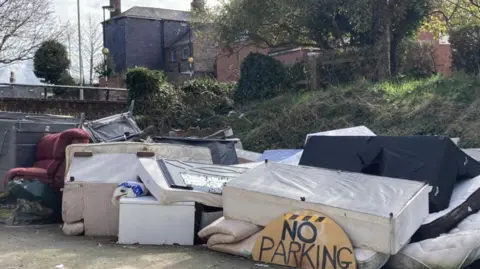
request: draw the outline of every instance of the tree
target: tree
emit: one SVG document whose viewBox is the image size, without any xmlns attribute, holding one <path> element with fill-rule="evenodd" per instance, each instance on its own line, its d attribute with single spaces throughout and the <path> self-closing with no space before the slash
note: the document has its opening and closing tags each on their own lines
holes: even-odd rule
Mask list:
<svg viewBox="0 0 480 269">
<path fill-rule="evenodd" d="M 242 40 L 248 40 L 259 46 L 269 47 L 288 46 L 313 46 L 325 49 L 360 48 L 371 47 L 375 57 L 378 61 L 377 67 L 379 71 L 378 76 L 382 78 L 389 75 L 390 71 L 395 74 L 396 70 L 397 48 L 401 41 L 418 29 L 430 10 L 431 0 L 305 0 L 301 1 L 295 0 L 233 0 L 223 4 L 220 10 L 213 13 L 213 20 L 207 19 L 216 28 L 218 43 L 226 48 L 233 49 Z"/>
<path fill-rule="evenodd" d="M 107 61 L 106 62 L 103 60 L 100 62 L 95 66 L 95 70 L 96 74 L 100 77 L 107 77 L 105 76 L 111 77 L 117 73 L 115 73 L 116 65 L 113 56 L 109 54 L 107 57 Z M 106 69 L 105 64 L 107 67 Z"/>
<path fill-rule="evenodd" d="M 89 80 L 90 84 L 93 84 L 94 74 L 96 67 L 100 61 L 103 61 L 102 52 L 103 44 L 102 33 L 100 23 L 95 22 L 92 16 L 89 16 L 83 30 L 84 42 L 85 44 L 81 47 L 84 47 L 85 55 L 87 59 L 89 75 Z"/>
<path fill-rule="evenodd" d="M 42 78 L 44 82 L 52 84 L 58 84 L 68 71 L 70 65 L 70 61 L 68 57 L 67 51 L 64 45 L 54 40 L 49 40 L 44 42 L 36 52 L 34 58 L 34 72 L 37 77 Z"/>
<path fill-rule="evenodd" d="M 52 4 L 51 0 L 0 0 L 0 64 L 7 64 L 30 59 L 43 41 L 56 37 L 60 33 L 56 30 L 58 25 L 53 16 Z"/>
<path fill-rule="evenodd" d="M 446 34 L 452 30 L 468 26 L 480 24 L 480 1 L 476 0 L 434 0 L 432 9 L 426 21 L 422 27 L 422 30 L 433 33 L 436 38 Z"/>
</svg>

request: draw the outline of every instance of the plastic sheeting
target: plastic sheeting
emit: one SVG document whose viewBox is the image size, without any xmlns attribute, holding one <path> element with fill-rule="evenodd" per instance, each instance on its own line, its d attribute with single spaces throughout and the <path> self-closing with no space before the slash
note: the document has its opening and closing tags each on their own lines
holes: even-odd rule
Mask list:
<svg viewBox="0 0 480 269">
<path fill-rule="evenodd" d="M 160 143 L 179 144 L 184 145 L 206 147 L 210 149 L 212 155 L 213 163 L 215 164 L 228 165 L 232 165 L 239 164 L 239 162 L 235 146 L 238 140 L 221 140 L 211 139 L 189 138 L 167 137 L 155 137 L 154 140 L 156 143 Z"/>
<path fill-rule="evenodd" d="M 396 253 L 411 237 L 420 226 L 428 215 L 428 193 L 430 188 L 423 183 L 419 182 L 351 173 L 345 173 L 331 170 L 285 165 L 274 163 L 264 163 L 228 183 L 224 189 L 223 197 L 224 215 L 227 219 L 234 219 L 264 226 L 284 213 L 302 209 L 322 212 L 331 218 L 343 228 L 350 238 L 355 247 L 373 250 L 384 253 Z"/>
<path fill-rule="evenodd" d="M 317 167 L 389 177 L 405 179 L 429 183 L 433 188 L 430 198 L 430 212 L 433 213 L 446 209 L 449 205 L 450 198 L 454 187 L 458 181 L 475 177 L 480 175 L 480 164 L 457 147 L 451 139 L 433 136 L 391 137 L 384 136 L 366 137 L 356 137 L 344 136 L 338 137 L 324 136 L 311 137 L 301 158 L 300 165 Z"/>
</svg>

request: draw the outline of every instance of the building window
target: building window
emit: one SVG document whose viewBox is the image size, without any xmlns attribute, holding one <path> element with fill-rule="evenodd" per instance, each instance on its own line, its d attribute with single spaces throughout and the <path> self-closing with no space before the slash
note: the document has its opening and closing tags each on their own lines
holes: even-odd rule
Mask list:
<svg viewBox="0 0 480 269">
<path fill-rule="evenodd" d="M 176 56 L 176 50 L 174 49 L 173 48 L 170 52 L 170 58 L 171 62 L 175 62 L 177 61 Z"/>
<path fill-rule="evenodd" d="M 190 48 L 188 47 L 184 47 L 183 50 L 183 59 L 185 60 L 189 58 L 190 56 Z"/>
</svg>

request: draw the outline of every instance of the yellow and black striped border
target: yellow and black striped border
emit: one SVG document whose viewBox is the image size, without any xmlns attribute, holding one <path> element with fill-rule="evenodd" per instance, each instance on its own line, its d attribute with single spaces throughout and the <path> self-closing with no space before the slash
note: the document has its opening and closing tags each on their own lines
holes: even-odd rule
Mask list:
<svg viewBox="0 0 480 269">
<path fill-rule="evenodd" d="M 325 222 L 326 218 L 321 216 L 315 216 L 299 215 L 293 214 L 287 213 L 289 214 L 284 214 L 284 218 L 285 220 L 300 221 L 306 221 L 314 223 L 318 223 Z"/>
</svg>

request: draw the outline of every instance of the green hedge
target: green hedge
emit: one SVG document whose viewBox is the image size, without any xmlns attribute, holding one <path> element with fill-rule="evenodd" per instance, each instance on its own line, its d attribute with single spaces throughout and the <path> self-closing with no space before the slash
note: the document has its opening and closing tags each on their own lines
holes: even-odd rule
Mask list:
<svg viewBox="0 0 480 269">
<path fill-rule="evenodd" d="M 288 82 L 288 76 L 285 68 L 280 61 L 273 59 L 272 57 L 257 53 L 250 53 L 245 59 L 241 66 L 241 74 L 237 89 L 234 94 L 234 98 L 235 102 L 240 104 L 255 100 L 262 100 L 274 97 L 282 93 L 287 86 Z"/>
<path fill-rule="evenodd" d="M 453 65 L 455 69 L 464 71 L 467 73 L 477 75 L 480 73 L 480 26 L 476 25 L 472 25 L 451 31 L 450 36 L 450 41 L 452 48 L 452 55 Z"/>
</svg>

